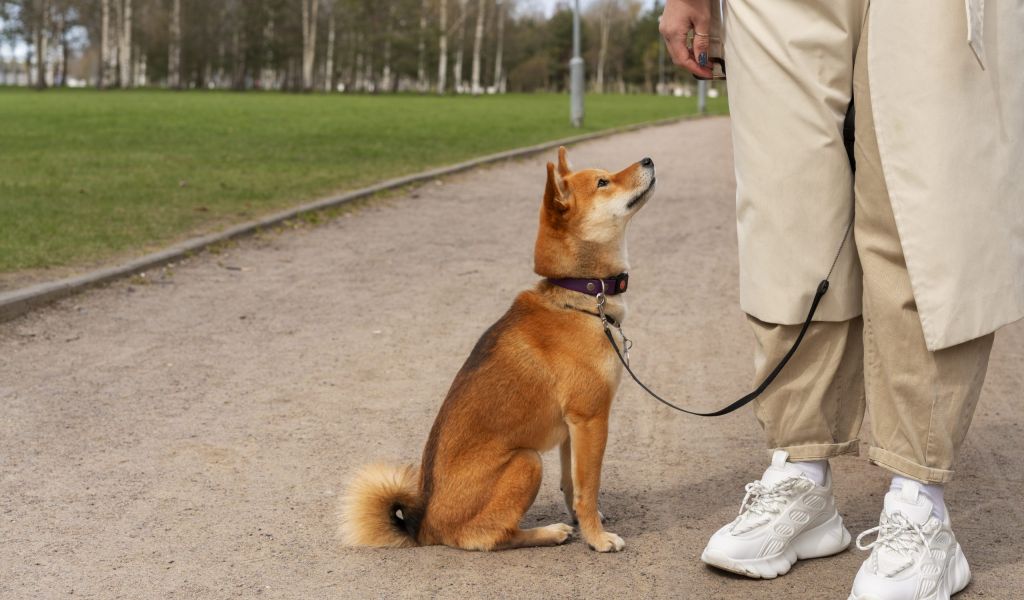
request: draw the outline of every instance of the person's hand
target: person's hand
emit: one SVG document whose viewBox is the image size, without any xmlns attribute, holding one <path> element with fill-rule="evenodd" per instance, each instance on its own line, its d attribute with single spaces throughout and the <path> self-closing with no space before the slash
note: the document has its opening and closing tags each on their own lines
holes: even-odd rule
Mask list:
<svg viewBox="0 0 1024 600">
<path fill-rule="evenodd" d="M 709 79 L 713 76 L 707 55 L 711 22 L 710 7 L 710 0 L 667 0 L 659 25 L 659 30 L 664 39 L 674 64 L 684 68 L 696 76 Z M 702 35 L 694 35 L 692 50 L 687 47 L 687 37 L 690 30 Z M 699 64 L 702 53 L 706 67 Z"/>
</svg>

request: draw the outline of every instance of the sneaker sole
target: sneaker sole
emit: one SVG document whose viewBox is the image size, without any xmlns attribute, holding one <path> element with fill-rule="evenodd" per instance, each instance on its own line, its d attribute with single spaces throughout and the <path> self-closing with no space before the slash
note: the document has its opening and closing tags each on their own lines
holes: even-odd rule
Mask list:
<svg viewBox="0 0 1024 600">
<path fill-rule="evenodd" d="M 969 566 L 959 544 L 958 544 L 946 575 L 946 588 L 949 592 L 950 596 L 957 594 L 967 586 L 971 579 L 971 574 Z M 847 600 L 885 600 L 880 597 L 872 594 L 855 595 L 851 594 Z M 943 597 L 940 590 L 939 597 Z"/>
<path fill-rule="evenodd" d="M 749 559 L 733 559 L 720 552 L 705 549 L 700 560 L 711 566 L 740 575 L 757 579 L 771 579 L 787 573 L 798 560 L 818 558 L 834 555 L 848 548 L 852 537 L 842 524 L 842 520 L 838 512 L 826 522 L 800 534 L 793 539 L 787 548 L 775 555 Z"/>
</svg>

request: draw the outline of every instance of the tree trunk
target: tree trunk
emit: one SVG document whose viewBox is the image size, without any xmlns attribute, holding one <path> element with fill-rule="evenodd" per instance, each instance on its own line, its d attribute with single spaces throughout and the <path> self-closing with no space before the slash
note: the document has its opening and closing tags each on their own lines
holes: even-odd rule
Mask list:
<svg viewBox="0 0 1024 600">
<path fill-rule="evenodd" d="M 61 37 L 61 52 L 62 56 L 61 61 L 61 75 L 59 83 L 61 87 L 67 87 L 68 66 L 70 57 L 70 47 L 67 36 L 67 30 L 63 29 Z M 64 21 L 63 27 L 66 27 L 66 21 Z"/>
<path fill-rule="evenodd" d="M 324 84 L 326 92 L 332 92 L 335 88 L 335 63 L 336 27 L 334 5 L 333 0 L 328 1 L 329 16 L 328 23 L 328 34 L 326 47 L 325 68 L 325 79 Z"/>
<path fill-rule="evenodd" d="M 146 53 L 142 51 L 141 47 L 137 46 L 135 54 L 137 56 L 135 76 L 136 85 L 146 86 L 148 79 L 148 70 L 147 57 Z"/>
<path fill-rule="evenodd" d="M 181 0 L 173 0 L 169 32 L 168 57 L 168 87 L 172 89 L 180 89 L 182 84 L 181 69 Z M 102 0 L 106 3 L 110 0 Z"/>
<path fill-rule="evenodd" d="M 49 0 L 42 0 L 38 5 L 39 14 L 37 14 L 34 35 L 34 41 L 36 57 L 36 75 L 35 88 L 44 90 L 47 86 L 47 79 L 46 74 L 47 68 L 47 57 L 48 51 L 47 47 L 49 23 Z"/>
<path fill-rule="evenodd" d="M 417 88 L 421 93 L 427 90 L 429 85 L 426 73 L 426 39 L 427 15 L 429 8 L 429 0 L 422 0 L 419 26 L 418 49 Z"/>
<path fill-rule="evenodd" d="M 219 89 L 228 87 L 225 83 L 226 76 L 225 72 L 226 54 L 226 45 L 222 36 L 218 41 L 217 50 L 217 63 L 216 72 L 212 79 L 215 88 Z"/>
<path fill-rule="evenodd" d="M 233 60 L 232 77 L 232 87 L 234 90 L 241 91 L 245 89 L 245 74 L 246 70 L 245 55 L 243 48 L 242 38 L 244 31 L 244 27 L 240 23 L 236 21 L 232 37 L 232 56 Z"/>
<path fill-rule="evenodd" d="M 381 88 L 386 92 L 392 91 L 394 81 L 392 69 L 392 43 L 394 24 L 394 6 L 390 5 L 387 11 L 387 26 L 385 34 L 383 53 L 383 64 L 381 82 Z"/>
<path fill-rule="evenodd" d="M 123 7 L 121 13 L 121 23 L 118 55 L 120 64 L 120 82 L 122 87 L 127 88 L 133 87 L 134 83 L 133 65 L 131 56 L 132 46 L 131 42 L 132 32 L 132 0 L 123 0 Z"/>
<path fill-rule="evenodd" d="M 600 10 L 599 22 L 600 32 L 600 41 L 595 85 L 597 93 L 604 93 L 604 86 L 606 62 L 610 30 L 609 8 L 607 2 Z"/>
<path fill-rule="evenodd" d="M 439 45 L 438 75 L 437 94 L 444 94 L 446 90 L 448 59 L 448 43 L 447 20 L 447 0 L 440 0 Z"/>
<path fill-rule="evenodd" d="M 353 62 L 354 66 L 353 73 L 353 88 L 357 91 L 365 90 L 364 71 L 364 56 L 362 52 L 357 52 L 357 53 Z"/>
<path fill-rule="evenodd" d="M 472 69 L 471 90 L 474 95 L 482 93 L 481 83 L 481 55 L 484 27 L 484 21 L 486 4 L 486 0 L 479 0 L 474 40 Z"/>
<path fill-rule="evenodd" d="M 60 50 L 59 70 L 55 72 L 53 83 L 54 87 L 66 87 L 69 53 L 69 46 L 67 36 L 67 14 L 65 9 L 58 9 L 58 21 L 56 30 L 59 36 Z"/>
<path fill-rule="evenodd" d="M 110 55 L 111 59 L 110 67 L 111 71 L 110 79 L 112 87 L 121 87 L 120 52 L 120 42 L 123 26 L 123 0 L 113 0 L 113 13 L 111 19 Z"/>
<path fill-rule="evenodd" d="M 110 4 L 111 0 L 101 0 L 101 31 L 99 53 L 99 74 L 97 87 L 103 89 L 109 86 L 109 81 L 110 45 Z"/>
<path fill-rule="evenodd" d="M 456 93 L 461 93 L 464 85 L 463 73 L 465 34 L 465 24 L 467 13 L 467 8 L 468 0 L 459 0 L 460 7 L 459 30 L 458 35 L 459 39 L 459 43 L 456 55 L 454 70 L 454 85 Z"/>
<path fill-rule="evenodd" d="M 364 90 L 373 93 L 375 93 L 379 87 L 376 78 L 374 64 L 374 48 L 372 44 L 367 45 L 367 51 L 364 57 Z"/>
<path fill-rule="evenodd" d="M 315 58 L 317 23 L 317 16 L 319 5 L 319 0 L 302 0 L 302 36 L 303 42 L 302 65 L 302 91 L 311 91 L 313 87 L 313 74 Z"/>
<path fill-rule="evenodd" d="M 503 67 L 504 26 L 505 18 L 505 9 L 501 0 L 497 0 L 496 4 L 497 18 L 497 40 L 495 57 L 494 78 L 494 88 L 499 93 L 504 93 L 505 89 Z"/>
<path fill-rule="evenodd" d="M 270 17 L 264 26 L 262 33 L 262 46 L 264 50 L 263 55 L 261 70 L 259 77 L 260 83 L 260 89 L 266 90 L 274 88 L 278 79 L 273 48 L 273 43 L 275 35 L 275 16 L 272 12 Z"/>
</svg>

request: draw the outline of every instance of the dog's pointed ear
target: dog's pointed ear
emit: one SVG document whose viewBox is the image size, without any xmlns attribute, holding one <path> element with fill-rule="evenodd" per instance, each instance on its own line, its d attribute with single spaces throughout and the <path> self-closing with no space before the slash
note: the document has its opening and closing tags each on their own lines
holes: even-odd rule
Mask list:
<svg viewBox="0 0 1024 600">
<path fill-rule="evenodd" d="M 572 167 L 567 156 L 567 150 L 564 146 L 560 146 L 558 150 L 558 172 L 563 178 L 572 172 Z"/>
<path fill-rule="evenodd" d="M 544 195 L 544 206 L 549 209 L 559 212 L 563 212 L 568 209 L 568 189 L 564 179 L 553 163 L 547 162 L 547 180 Z"/>
</svg>

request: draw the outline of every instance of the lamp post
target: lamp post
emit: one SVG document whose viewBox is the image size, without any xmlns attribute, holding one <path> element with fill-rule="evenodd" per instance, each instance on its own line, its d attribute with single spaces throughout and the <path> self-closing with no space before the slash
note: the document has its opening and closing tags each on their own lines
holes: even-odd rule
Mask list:
<svg viewBox="0 0 1024 600">
<path fill-rule="evenodd" d="M 573 55 L 569 63 L 570 73 L 570 109 L 571 123 L 574 128 L 579 128 L 583 126 L 584 114 L 584 62 L 580 54 L 580 9 L 579 0 L 575 0 L 573 19 Z"/>
</svg>

